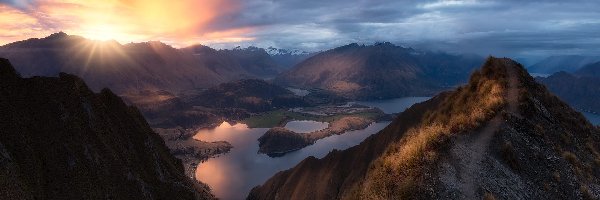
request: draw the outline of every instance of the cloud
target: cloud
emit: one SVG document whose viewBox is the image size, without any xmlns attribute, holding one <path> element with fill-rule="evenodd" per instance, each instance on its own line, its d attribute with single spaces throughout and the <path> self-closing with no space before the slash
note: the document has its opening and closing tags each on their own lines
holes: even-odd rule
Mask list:
<svg viewBox="0 0 600 200">
<path fill-rule="evenodd" d="M 31 35 L 36 33 L 33 29 L 49 32 L 63 29 L 71 34 L 91 35 L 103 29 L 102 24 L 107 24 L 130 40 L 162 39 L 180 46 L 198 42 L 218 47 L 231 47 L 239 45 L 254 45 L 264 47 L 292 48 L 313 51 L 331 48 L 352 42 L 371 43 L 378 41 L 388 41 L 407 46 L 464 53 L 491 54 L 502 56 L 541 56 L 559 54 L 600 54 L 597 34 L 600 29 L 600 12 L 596 12 L 600 1 L 592 0 L 569 1 L 547 0 L 518 1 L 514 0 L 343 0 L 314 1 L 300 0 L 233 0 L 219 1 L 215 0 L 147 1 L 135 0 L 119 1 L 113 0 L 103 1 L 95 0 L 83 2 L 66 0 L 42 0 L 38 1 L 16 0 L 9 1 L 1 0 L 3 17 L 0 21 Z M 12 19 L 27 19 L 17 25 L 4 17 L 5 13 Z M 17 31 L 12 31 L 12 37 L 1 37 L 0 42 L 14 39 Z"/>
<path fill-rule="evenodd" d="M 24 1 L 14 0 L 12 1 L 3 1 L 0 10 L 3 14 L 2 22 L 9 24 L 19 24 L 19 26 L 13 25 L 15 32 L 29 32 L 38 28 L 38 34 L 47 34 L 61 30 L 70 34 L 81 35 L 88 38 L 101 40 L 114 39 L 122 42 L 141 41 L 160 39 L 169 39 L 177 43 L 200 42 L 198 41 L 189 41 L 193 38 L 202 40 L 201 35 L 228 35 L 232 30 L 222 30 L 212 24 L 220 20 L 224 16 L 236 12 L 239 8 L 236 1 L 211 0 L 180 0 L 176 1 L 162 0 L 145 1 L 141 0 L 91 0 L 85 1 L 63 0 L 52 0 Z M 22 25 L 21 19 L 23 15 L 35 22 Z M 235 30 L 247 30 L 242 27 L 236 27 Z"/>
</svg>

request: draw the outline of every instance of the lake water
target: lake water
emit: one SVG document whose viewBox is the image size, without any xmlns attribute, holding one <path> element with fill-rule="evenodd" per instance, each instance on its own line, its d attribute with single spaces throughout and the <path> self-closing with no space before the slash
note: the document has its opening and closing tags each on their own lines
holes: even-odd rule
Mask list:
<svg viewBox="0 0 600 200">
<path fill-rule="evenodd" d="M 531 76 L 535 78 L 536 77 L 544 77 L 544 78 L 549 76 L 552 74 L 538 73 L 529 73 Z"/>
<path fill-rule="evenodd" d="M 310 92 L 310 91 L 302 89 L 292 88 L 286 88 L 293 93 L 298 96 L 305 96 L 309 94 Z"/>
<path fill-rule="evenodd" d="M 258 143 L 257 139 L 267 131 L 267 128 L 249 128 L 244 124 L 231 125 L 224 121 L 219 127 L 211 130 L 205 130 L 199 131 L 195 138 L 207 141 L 217 141 L 222 140 L 230 142 L 234 147 L 229 153 L 216 158 L 211 159 L 198 165 L 196 172 L 196 178 L 201 181 L 208 184 L 212 189 L 214 194 L 219 198 L 227 200 L 232 199 L 244 199 L 252 188 L 263 183 L 269 178 L 279 171 L 285 170 L 294 166 L 302 160 L 309 156 L 314 156 L 318 158 L 322 158 L 333 149 L 343 150 L 358 144 L 370 135 L 379 131 L 389 124 L 389 122 L 375 123 L 363 130 L 351 131 L 341 135 L 336 135 L 321 139 L 314 144 L 293 152 L 286 154 L 281 157 L 271 158 L 264 154 L 258 154 Z"/>
<path fill-rule="evenodd" d="M 587 112 L 581 112 L 592 124 L 596 125 L 600 125 L 600 115 Z"/>
<path fill-rule="evenodd" d="M 299 133 L 309 133 L 327 128 L 329 124 L 328 122 L 320 122 L 309 120 L 300 120 L 298 121 L 291 121 L 287 123 L 286 122 L 285 128 L 292 131 Z"/>
<path fill-rule="evenodd" d="M 318 140 L 314 144 L 293 152 L 288 153 L 281 157 L 270 157 L 264 154 L 258 154 L 258 138 L 266 132 L 268 128 L 249 128 L 244 124 L 231 125 L 225 121 L 219 126 L 213 129 L 207 129 L 199 131 L 194 138 L 206 141 L 227 141 L 234 146 L 229 153 L 208 160 L 198 165 L 196 172 L 196 178 L 210 186 L 217 197 L 223 199 L 244 199 L 252 188 L 263 183 L 277 172 L 291 168 L 304 159 L 309 156 L 321 158 L 334 149 L 343 150 L 356 145 L 372 134 L 376 133 L 389 124 L 389 122 L 374 123 L 362 130 L 349 131 L 340 135 L 335 135 Z M 429 99 L 429 97 L 410 97 L 381 101 L 360 102 L 360 104 L 379 108 L 388 113 L 395 113 L 403 111 L 413 104 Z M 326 123 L 308 121 L 290 121 L 286 127 L 297 132 L 308 132 L 328 127 Z"/>
</svg>

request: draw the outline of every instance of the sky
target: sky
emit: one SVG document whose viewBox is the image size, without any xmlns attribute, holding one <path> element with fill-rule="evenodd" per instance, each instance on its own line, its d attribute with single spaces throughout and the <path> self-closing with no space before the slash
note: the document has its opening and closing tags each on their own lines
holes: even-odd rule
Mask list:
<svg viewBox="0 0 600 200">
<path fill-rule="evenodd" d="M 42 37 L 60 31 L 93 39 L 104 40 L 114 39 L 122 43 L 159 40 L 177 47 L 200 43 L 218 48 L 230 48 L 240 45 L 318 51 L 354 42 L 368 44 L 376 42 L 388 41 L 399 45 L 431 50 L 517 57 L 537 57 L 570 54 L 600 55 L 600 0 L 567 1 L 549 0 L 488 0 L 326 0 L 124 0 L 0 0 L 0 45 L 33 37 Z"/>
</svg>

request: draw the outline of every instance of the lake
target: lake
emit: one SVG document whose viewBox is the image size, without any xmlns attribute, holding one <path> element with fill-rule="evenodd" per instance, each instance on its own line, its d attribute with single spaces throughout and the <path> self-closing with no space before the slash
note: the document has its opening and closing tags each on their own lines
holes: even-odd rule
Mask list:
<svg viewBox="0 0 600 200">
<path fill-rule="evenodd" d="M 314 156 L 318 158 L 322 158 L 333 149 L 343 150 L 356 145 L 372 134 L 377 132 L 389 124 L 389 122 L 374 123 L 365 129 L 354 131 L 350 131 L 341 135 L 336 135 L 321 139 L 311 145 L 297 151 L 291 152 L 281 157 L 272 158 L 264 154 L 258 154 L 258 143 L 257 139 L 266 132 L 269 128 L 249 128 L 244 124 L 231 125 L 225 121 L 218 127 L 211 130 L 202 130 L 194 137 L 206 141 L 217 141 L 222 140 L 230 142 L 233 146 L 230 152 L 219 157 L 210 159 L 198 165 L 196 172 L 196 178 L 210 186 L 217 197 L 225 200 L 232 199 L 244 199 L 252 188 L 263 183 L 277 172 L 288 169 L 294 166 L 302 160 L 309 156 Z"/>
<path fill-rule="evenodd" d="M 291 168 L 308 156 L 322 158 L 334 149 L 343 150 L 358 144 L 366 138 L 387 126 L 390 122 L 373 123 L 363 130 L 349 131 L 343 134 L 324 138 L 300 150 L 288 153 L 281 157 L 272 158 L 264 154 L 258 154 L 258 140 L 269 128 L 249 128 L 244 124 L 238 124 L 232 125 L 224 121 L 220 126 L 213 129 L 205 129 L 198 132 L 194 138 L 206 141 L 227 141 L 234 146 L 229 153 L 208 160 L 198 165 L 196 172 L 196 178 L 210 186 L 217 197 L 225 200 L 234 199 L 244 199 L 252 188 L 263 183 L 277 172 Z M 388 113 L 396 113 L 404 110 L 413 104 L 429 99 L 429 97 L 409 97 L 382 101 L 371 101 L 355 102 L 360 104 L 379 108 Z M 318 124 L 308 121 L 293 121 L 285 126 L 303 132 L 318 129 L 328 124 Z"/>
<path fill-rule="evenodd" d="M 535 78 L 536 77 L 542 77 L 544 78 L 549 76 L 552 74 L 540 73 L 530 73 L 532 72 L 528 73 L 533 77 Z"/>
<path fill-rule="evenodd" d="M 592 124 L 596 125 L 600 125 L 600 115 L 598 114 L 597 114 L 586 112 L 581 111 L 581 112 Z"/>
</svg>

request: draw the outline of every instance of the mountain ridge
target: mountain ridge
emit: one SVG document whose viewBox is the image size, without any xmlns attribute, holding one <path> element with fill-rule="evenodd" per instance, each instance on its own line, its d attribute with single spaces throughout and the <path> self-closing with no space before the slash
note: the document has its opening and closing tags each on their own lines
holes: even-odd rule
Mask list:
<svg viewBox="0 0 600 200">
<path fill-rule="evenodd" d="M 104 89 L 99 93 L 92 93 L 83 80 L 73 75 L 62 73 L 57 77 L 42 77 L 22 78 L 6 59 L 0 59 L 0 121 L 0 184 L 4 187 L 0 195 L 2 199 L 161 199 L 169 198 L 184 199 L 214 199 L 207 186 L 197 183 L 186 177 L 180 160 L 171 155 L 163 140 L 149 126 L 136 108 L 128 106 L 117 96 L 108 89 Z"/>
<path fill-rule="evenodd" d="M 318 88 L 328 90 L 338 95 L 353 99 L 385 99 L 409 96 L 428 96 L 451 87 L 465 80 L 469 74 L 481 60 L 477 58 L 468 56 L 456 56 L 444 53 L 424 52 L 398 46 L 388 42 L 371 45 L 361 45 L 354 43 L 342 46 L 321 52 L 301 62 L 288 71 L 275 78 L 274 82 L 284 85 L 303 88 Z"/>
<path fill-rule="evenodd" d="M 309 198 L 326 199 L 438 199 L 477 198 L 526 199 L 534 197 L 549 198 L 598 198 L 600 192 L 598 186 L 600 173 L 595 166 L 600 165 L 600 157 L 596 148 L 600 143 L 599 130 L 588 122 L 581 114 L 571 109 L 533 80 L 522 66 L 508 59 L 488 58 L 483 67 L 472 75 L 468 85 L 463 86 L 452 92 L 445 92 L 425 102 L 415 105 L 399 115 L 388 127 L 368 138 L 359 145 L 343 151 L 333 151 L 322 159 L 308 158 L 292 169 L 280 172 L 263 184 L 253 189 L 247 199 L 304 199 Z M 515 76 L 518 80 L 516 89 L 514 81 Z M 314 180 L 329 180 L 325 182 L 314 182 Z M 513 66 L 514 72 L 505 69 Z"/>
<path fill-rule="evenodd" d="M 206 46 L 177 49 L 158 41 L 122 44 L 115 41 L 104 41 L 90 40 L 79 36 L 69 35 L 63 32 L 59 32 L 44 38 L 34 38 L 11 43 L 0 47 L 0 56 L 9 58 L 15 65 L 20 73 L 25 77 L 36 76 L 56 76 L 60 71 L 75 74 L 83 78 L 93 90 L 98 91 L 102 88 L 107 87 L 120 94 L 142 90 L 167 90 L 174 93 L 184 90 L 210 87 L 221 83 L 244 78 L 266 78 L 276 76 L 282 69 L 269 56 L 266 52 L 255 52 L 247 49 L 234 51 L 230 50 L 215 50 Z M 197 49 L 203 50 L 198 53 Z"/>
</svg>

